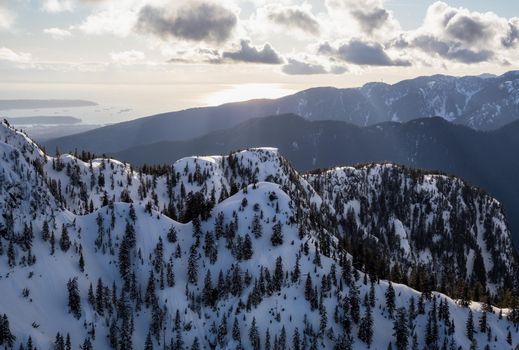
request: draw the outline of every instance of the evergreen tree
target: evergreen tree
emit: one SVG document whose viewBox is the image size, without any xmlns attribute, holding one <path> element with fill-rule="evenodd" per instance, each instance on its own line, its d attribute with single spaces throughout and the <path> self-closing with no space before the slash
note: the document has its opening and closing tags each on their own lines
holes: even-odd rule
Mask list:
<svg viewBox="0 0 519 350">
<path fill-rule="evenodd" d="M 395 340 L 395 343 L 397 350 L 406 350 L 408 346 L 409 342 L 409 334 L 408 321 L 406 312 L 404 308 L 400 308 L 397 310 L 397 314 L 393 324 L 393 336 Z"/>
<path fill-rule="evenodd" d="M 78 285 L 77 280 L 77 276 L 76 278 L 71 279 L 67 282 L 68 296 L 68 302 L 69 312 L 73 314 L 75 318 L 79 319 L 81 316 L 81 303 Z"/>
<path fill-rule="evenodd" d="M 167 234 L 167 236 L 168 242 L 173 243 L 177 242 L 177 233 L 176 228 L 172 225 Z"/>
<path fill-rule="evenodd" d="M 60 240 L 59 242 L 61 250 L 65 252 L 67 252 L 70 247 L 71 244 L 67 228 L 64 223 L 62 226 L 62 230 Z"/>
<path fill-rule="evenodd" d="M 272 281 L 273 289 L 274 291 L 278 291 L 282 289 L 281 288 L 283 281 L 284 274 L 283 271 L 282 259 L 281 256 L 278 256 L 275 267 Z"/>
<path fill-rule="evenodd" d="M 256 350 L 260 350 L 261 349 L 261 345 L 259 333 L 256 324 L 256 320 L 254 316 L 252 322 L 249 332 L 249 338 L 251 345 L 252 349 Z"/>
<path fill-rule="evenodd" d="M 294 330 L 292 340 L 292 349 L 295 350 L 301 350 L 300 343 L 300 336 L 298 328 L 296 327 Z"/>
<path fill-rule="evenodd" d="M 237 319 L 235 316 L 232 329 L 232 339 L 237 342 L 241 344 L 241 337 L 239 324 Z"/>
<path fill-rule="evenodd" d="M 261 223 L 260 218 L 256 213 L 253 218 L 251 231 L 256 239 L 260 238 L 262 236 L 263 228 L 262 224 Z"/>
<path fill-rule="evenodd" d="M 393 318 L 393 315 L 395 307 L 395 292 L 391 282 L 390 280 L 385 294 L 386 300 L 386 307 L 388 311 L 390 317 Z"/>
<path fill-rule="evenodd" d="M 245 238 L 242 247 L 242 256 L 244 260 L 250 260 L 253 254 L 253 248 L 251 239 L 249 235 L 247 234 L 246 233 Z"/>
<path fill-rule="evenodd" d="M 348 298 L 350 313 L 351 318 L 356 324 L 359 322 L 360 314 L 360 306 L 359 291 L 355 283 L 352 283 L 352 284 L 349 291 Z"/>
<path fill-rule="evenodd" d="M 193 284 L 196 284 L 198 280 L 198 257 L 197 250 L 195 244 L 193 244 L 190 249 L 190 253 L 188 261 L 188 268 L 187 272 L 188 276 L 188 281 Z"/>
<path fill-rule="evenodd" d="M 2 314 L 4 315 L 0 318 L 0 345 L 4 345 L 5 348 L 12 348 L 16 339 L 16 337 L 12 334 L 8 317 L 6 314 Z"/>
<path fill-rule="evenodd" d="M 469 309 L 468 316 L 466 323 L 466 334 L 469 340 L 473 340 L 474 338 L 474 330 L 473 315 L 472 310 Z"/>
<path fill-rule="evenodd" d="M 479 320 L 479 331 L 482 333 L 486 333 L 487 329 L 487 313 L 485 312 L 483 312 L 480 317 Z"/>
<path fill-rule="evenodd" d="M 153 343 L 150 330 L 148 333 L 145 341 L 144 350 L 153 350 Z"/>
<path fill-rule="evenodd" d="M 271 242 L 273 246 L 283 245 L 283 240 L 282 227 L 280 222 L 278 222 L 272 227 L 273 233 L 272 231 Z"/>
<path fill-rule="evenodd" d="M 365 313 L 363 317 L 361 319 L 359 324 L 359 328 L 358 335 L 359 339 L 368 345 L 369 348 L 371 344 L 373 336 L 373 320 L 371 308 L 369 304 L 368 304 L 365 309 Z"/>
</svg>

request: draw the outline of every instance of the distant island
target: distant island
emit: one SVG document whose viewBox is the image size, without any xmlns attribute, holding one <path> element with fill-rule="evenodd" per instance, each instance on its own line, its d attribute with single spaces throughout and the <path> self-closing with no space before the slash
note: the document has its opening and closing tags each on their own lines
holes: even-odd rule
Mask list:
<svg viewBox="0 0 519 350">
<path fill-rule="evenodd" d="M 84 100 L 76 100 L 54 99 L 47 100 L 31 99 L 16 99 L 14 100 L 0 100 L 0 110 L 28 109 L 49 108 L 64 108 L 85 107 L 96 106 L 99 105 L 95 102 Z"/>
<path fill-rule="evenodd" d="M 56 124 L 63 125 L 78 124 L 83 121 L 79 118 L 69 116 L 29 116 L 25 117 L 21 117 L 5 118 L 9 123 L 15 125 L 58 125 Z"/>
</svg>

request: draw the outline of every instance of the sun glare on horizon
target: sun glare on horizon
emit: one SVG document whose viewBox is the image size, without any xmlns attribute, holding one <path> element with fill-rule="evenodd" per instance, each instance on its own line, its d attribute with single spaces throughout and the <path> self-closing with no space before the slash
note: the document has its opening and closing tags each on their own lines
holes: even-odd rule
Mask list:
<svg viewBox="0 0 519 350">
<path fill-rule="evenodd" d="M 296 90 L 284 87 L 279 84 L 238 84 L 234 85 L 226 85 L 225 88 L 219 91 L 211 93 L 205 98 L 205 103 L 209 106 L 214 106 L 232 102 L 238 102 L 261 98 L 272 99 L 282 97 L 296 92 Z"/>
</svg>

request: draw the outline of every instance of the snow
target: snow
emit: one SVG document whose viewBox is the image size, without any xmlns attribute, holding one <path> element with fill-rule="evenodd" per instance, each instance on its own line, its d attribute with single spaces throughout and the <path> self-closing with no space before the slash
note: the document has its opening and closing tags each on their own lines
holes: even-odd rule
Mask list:
<svg viewBox="0 0 519 350">
<path fill-rule="evenodd" d="M 22 266 L 20 258 L 28 253 L 16 246 L 17 266 L 8 268 L 6 253 L 0 256 L 0 310 L 9 316 L 10 328 L 17 337 L 16 348 L 30 336 L 39 349 L 51 348 L 57 332 L 71 333 L 73 349 L 77 349 L 95 325 L 94 349 L 108 349 L 106 318 L 98 314 L 87 302 L 87 292 L 90 284 L 95 285 L 100 277 L 109 288 L 114 282 L 120 292 L 123 282 L 119 274 L 118 253 L 127 225 L 134 225 L 136 236 L 136 248 L 131 254 L 136 280 L 144 294 L 155 248 L 160 239 L 164 242 L 164 260 L 173 259 L 176 286 L 156 290 L 159 305 L 167 307 L 165 322 L 168 340 L 171 335 L 176 310 L 180 311 L 185 328 L 183 332 L 184 342 L 188 347 L 197 336 L 204 348 L 209 348 L 208 339 L 214 338 L 210 331 L 212 324 L 220 325 L 223 315 L 227 316 L 228 335 L 222 348 L 236 348 L 230 334 L 235 315 L 239 324 L 244 348 L 251 348 L 248 331 L 254 317 L 263 341 L 267 328 L 273 337 L 284 325 L 289 345 L 295 328 L 303 335 L 305 314 L 313 330 L 319 330 L 319 310 L 311 310 L 304 296 L 305 277 L 310 274 L 315 285 L 320 286 L 322 278 L 336 265 L 338 277 L 342 274 L 336 257 L 340 252 L 333 237 L 330 257 L 320 254 L 321 266 L 314 265 L 319 235 L 331 236 L 331 232 L 311 230 L 300 238 L 297 218 L 310 213 L 310 207 L 327 209 L 334 215 L 345 214 L 350 207 L 358 214 L 360 203 L 356 197 L 345 201 L 344 213 L 335 213 L 330 204 L 331 199 L 316 192 L 311 185 L 311 178 L 302 176 L 292 169 L 275 148 L 264 147 L 238 152 L 228 156 L 186 157 L 171 165 L 188 193 L 200 190 L 208 198 L 214 188 L 216 203 L 209 218 L 201 223 L 202 243 L 196 247 L 192 221 L 182 225 L 159 212 L 168 204 L 168 179 L 163 176 L 140 174 L 124 163 L 113 160 L 100 159 L 84 162 L 70 155 L 62 155 L 59 159 L 47 156 L 26 136 L 3 125 L 0 129 L 0 189 L 0 208 L 2 212 L 13 211 L 13 231 L 22 232 L 25 223 L 31 223 L 34 231 L 32 251 L 37 264 Z M 220 270 L 226 272 L 237 266 L 253 278 L 258 278 L 261 266 L 273 271 L 276 258 L 281 256 L 284 272 L 291 272 L 299 255 L 301 278 L 297 281 L 285 280 L 281 290 L 265 296 L 260 304 L 248 310 L 243 306 L 254 285 L 245 285 L 241 296 L 227 295 L 213 308 L 204 306 L 198 313 L 187 306 L 193 301 L 185 295 L 200 295 L 206 273 L 210 270 L 214 286 Z M 252 237 L 253 251 L 251 259 L 238 261 L 226 246 L 226 238 L 214 239 L 219 256 L 213 265 L 204 254 L 205 236 L 214 231 L 216 220 L 221 212 L 224 217 L 224 225 L 228 226 L 237 218 L 236 237 L 252 236 L 251 227 L 254 216 L 261 216 L 262 237 Z M 341 194 L 347 186 L 365 186 L 380 183 L 381 168 L 394 165 L 383 165 L 373 168 L 338 168 L 329 171 L 333 195 Z M 376 305 L 373 309 L 375 331 L 371 349 L 385 349 L 392 338 L 393 321 L 389 318 L 384 302 L 388 281 L 382 280 L 375 283 Z M 337 299 L 344 300 L 350 287 L 334 285 L 323 299 L 328 325 L 335 335 L 342 333 L 342 326 L 333 320 Z M 454 341 L 464 349 L 470 346 L 464 332 L 468 309 L 459 306 L 447 296 L 435 293 L 449 304 L 456 331 Z M 67 227 L 72 245 L 67 252 L 61 251 L 57 242 L 55 254 L 51 255 L 49 242 L 43 240 L 40 229 L 47 220 L 58 242 L 63 224 Z M 68 312 L 66 282 L 73 277 L 78 278 L 82 310 L 81 318 L 77 320 Z M 151 315 L 150 310 L 144 307 L 135 314 L 134 348 L 143 348 Z M 489 324 L 496 339 L 492 344 L 496 349 L 507 349 L 506 335 L 511 324 L 493 314 L 488 314 Z M 407 227 L 397 218 L 391 218 L 405 255 L 414 254 Z M 396 307 L 406 306 L 410 297 L 418 298 L 420 293 L 404 285 L 393 284 L 396 294 Z M 187 268 L 191 246 L 197 248 L 199 272 L 196 284 L 188 283 Z M 420 349 L 425 345 L 423 337 L 427 316 L 420 315 L 415 319 Z M 274 247 L 270 240 L 273 227 L 278 222 L 282 225 L 283 244 Z M 239 192 L 224 199 L 219 197 L 222 189 L 230 187 L 231 180 L 238 182 Z M 351 326 L 355 349 L 368 349 L 358 338 L 358 325 Z M 358 288 L 361 300 L 371 287 L 363 282 L 363 273 L 359 272 Z M 74 184 L 68 172 L 77 173 L 86 193 L 81 193 Z M 333 348 L 334 343 L 326 334 L 318 343 L 318 348 Z M 422 190 L 433 192 L 437 189 L 433 184 L 436 177 L 432 176 L 424 182 Z M 168 242 L 167 233 L 173 226 L 177 231 L 178 242 Z M 61 200 L 57 198 L 50 185 L 51 180 L 60 183 Z M 506 224 L 497 216 L 495 223 L 503 230 L 503 240 L 507 237 Z M 201 183 L 188 178 L 198 170 L 205 177 Z M 481 314 L 480 303 L 471 303 L 476 321 Z M 172 190 L 174 200 L 180 200 L 181 186 L 177 184 Z M 100 249 L 95 244 L 101 227 L 105 239 Z M 85 271 L 81 273 L 78 262 L 80 249 L 85 260 Z M 122 203 L 120 199 L 126 190 L 134 204 Z M 476 333 L 477 344 L 486 344 L 486 335 Z M 102 205 L 104 195 L 115 199 L 113 205 Z M 241 165 L 238 171 L 228 166 L 231 159 Z M 513 344 L 519 341 L 518 331 L 512 330 Z M 99 174 L 104 174 L 105 186 L 97 184 Z M 43 174 L 38 173 L 32 162 L 40 163 Z M 31 292 L 26 299 L 21 293 L 25 287 Z M 304 244 L 308 244 L 308 255 L 301 254 Z M 353 181 L 354 177 L 367 181 L 359 185 Z M 62 161 L 64 170 L 57 170 L 56 165 Z M 133 207 L 135 211 L 135 221 L 129 215 Z M 181 257 L 175 257 L 177 246 L 181 252 Z M 6 225 L 5 214 L 0 220 L 0 224 Z M 86 208 L 92 200 L 93 212 Z M 426 301 L 426 309 L 431 308 L 432 302 Z M 5 248 L 7 240 L 0 238 Z M 361 304 L 361 316 L 366 308 Z M 91 185 L 92 173 L 96 181 Z M 112 247 L 106 241 L 111 237 Z M 152 210 L 145 209 L 149 202 Z"/>
</svg>

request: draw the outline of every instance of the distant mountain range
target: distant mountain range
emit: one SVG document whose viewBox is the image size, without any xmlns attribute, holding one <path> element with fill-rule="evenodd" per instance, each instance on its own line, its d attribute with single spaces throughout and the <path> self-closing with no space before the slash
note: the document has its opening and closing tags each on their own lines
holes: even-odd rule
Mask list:
<svg viewBox="0 0 519 350">
<path fill-rule="evenodd" d="M 131 147 L 163 141 L 182 141 L 201 136 L 213 131 L 229 128 L 251 119 L 276 114 L 295 113 L 310 121 L 325 120 L 345 121 L 358 126 L 368 126 L 388 121 L 405 122 L 413 119 L 438 116 L 452 122 L 480 130 L 494 130 L 519 118 L 519 71 L 512 71 L 499 76 L 482 75 L 478 76 L 456 77 L 440 75 L 406 80 L 393 85 L 382 83 L 369 83 L 359 88 L 338 89 L 329 87 L 312 88 L 283 98 L 271 100 L 256 100 L 245 102 L 227 104 L 216 107 L 197 108 L 157 115 L 108 126 L 76 135 L 60 138 L 46 143 L 48 149 L 53 149 L 57 146 L 64 151 L 87 149 L 96 153 L 121 151 Z"/>
</svg>

